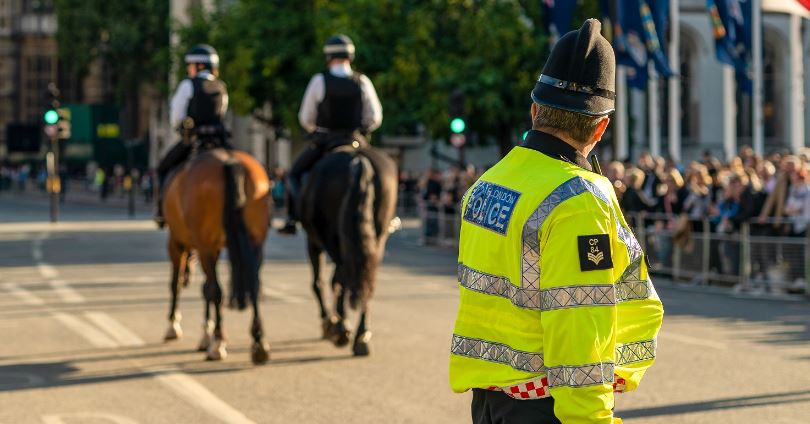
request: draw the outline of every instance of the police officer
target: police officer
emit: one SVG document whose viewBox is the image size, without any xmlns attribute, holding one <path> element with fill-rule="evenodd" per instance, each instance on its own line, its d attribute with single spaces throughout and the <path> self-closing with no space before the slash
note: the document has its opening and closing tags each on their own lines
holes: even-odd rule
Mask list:
<svg viewBox="0 0 810 424">
<path fill-rule="evenodd" d="M 201 44 L 193 47 L 185 56 L 188 77 L 179 84 L 170 104 L 170 122 L 173 129 L 188 131 L 199 141 L 212 147 L 232 148 L 226 138 L 226 132 L 223 122 L 228 106 L 228 94 L 225 84 L 218 78 L 219 56 L 212 46 Z M 163 158 L 157 168 L 159 188 L 158 204 L 155 220 L 161 228 L 164 223 L 162 204 L 162 195 L 166 178 L 171 171 L 188 159 L 194 147 L 186 140 L 175 143 Z"/>
<path fill-rule="evenodd" d="M 326 56 L 328 69 L 313 76 L 306 89 L 299 113 L 299 121 L 304 130 L 311 134 L 312 144 L 297 158 L 289 173 L 290 191 L 288 223 L 278 232 L 285 234 L 295 234 L 297 218 L 297 196 L 301 188 L 303 175 L 310 170 L 325 153 L 336 147 L 356 142 L 363 144 L 370 133 L 380 126 L 382 119 L 382 108 L 373 84 L 368 77 L 353 70 L 350 63 L 354 59 L 355 47 L 351 39 L 347 36 L 339 34 L 329 38 L 324 45 L 323 51 Z"/>
<path fill-rule="evenodd" d="M 549 423 L 617 423 L 621 420 L 613 417 L 614 393 L 634 390 L 655 357 L 656 338 L 663 316 L 663 307 L 650 281 L 644 255 L 622 214 L 609 179 L 599 175 L 586 158 L 606 131 L 615 100 L 615 59 L 611 44 L 600 35 L 601 23 L 589 18 L 582 27 L 563 36 L 555 46 L 531 94 L 533 127 L 523 143 L 489 170 L 473 185 L 464 198 L 458 265 L 460 304 L 451 344 L 450 383 L 455 392 L 473 391 L 472 418 L 474 423 L 544 424 Z"/>
</svg>

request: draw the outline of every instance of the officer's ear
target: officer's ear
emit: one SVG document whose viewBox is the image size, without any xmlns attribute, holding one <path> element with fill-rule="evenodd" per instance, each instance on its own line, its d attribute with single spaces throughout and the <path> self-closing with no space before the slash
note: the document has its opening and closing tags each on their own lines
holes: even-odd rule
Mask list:
<svg viewBox="0 0 810 424">
<path fill-rule="evenodd" d="M 591 137 L 588 141 L 588 144 L 594 143 L 600 141 L 606 130 L 610 121 L 609 117 L 605 116 L 600 119 L 600 120 L 596 126 L 594 132 Z"/>
</svg>

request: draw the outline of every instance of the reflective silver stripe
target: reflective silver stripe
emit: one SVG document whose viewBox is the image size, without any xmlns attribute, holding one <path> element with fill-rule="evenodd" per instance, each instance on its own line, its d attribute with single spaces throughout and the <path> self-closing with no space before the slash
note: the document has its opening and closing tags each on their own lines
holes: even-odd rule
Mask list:
<svg viewBox="0 0 810 424">
<path fill-rule="evenodd" d="M 542 310 L 551 310 L 585 306 L 615 305 L 616 300 L 615 291 L 613 285 L 579 285 L 565 286 L 539 290 L 527 290 L 516 286 L 506 277 L 485 273 L 469 267 L 463 264 L 458 264 L 458 280 L 461 286 L 480 293 L 502 297 L 508 299 L 516 306 L 527 309 Z"/>
<path fill-rule="evenodd" d="M 556 188 L 546 197 L 529 217 L 524 225 L 522 235 L 521 287 L 527 290 L 539 290 L 540 268 L 539 231 L 544 222 L 555 208 L 564 201 L 589 190 L 597 197 L 609 204 L 607 197 L 596 186 L 580 177 L 575 177 L 568 180 Z"/>
<path fill-rule="evenodd" d="M 461 286 L 474 291 L 485 294 L 503 297 L 510 300 L 515 306 L 528 309 L 540 309 L 540 299 L 541 295 L 537 290 L 529 291 L 516 286 L 506 277 L 489 274 L 476 270 L 462 264 L 458 264 L 458 280 Z"/>
<path fill-rule="evenodd" d="M 648 278 L 641 279 L 641 266 L 643 259 L 639 256 L 636 260 L 630 263 L 622 275 L 619 282 L 615 283 L 616 289 L 616 294 L 617 302 L 648 299 L 654 296 L 654 289 L 651 282 Z"/>
<path fill-rule="evenodd" d="M 656 357 L 657 340 L 653 339 L 618 345 L 616 348 L 616 363 L 621 365 L 653 359 Z"/>
<path fill-rule="evenodd" d="M 537 352 L 529 352 L 517 350 L 505 344 L 478 339 L 470 338 L 454 334 L 451 346 L 451 353 L 457 355 L 499 363 L 510 366 L 515 369 L 523 371 L 549 374 L 549 381 L 551 381 L 551 369 L 567 367 L 555 367 L 547 370 L 544 366 L 544 360 L 543 353 Z M 626 364 L 648 360 L 655 358 L 657 342 L 653 339 L 617 345 L 615 349 L 616 364 L 620 366 Z M 613 367 L 614 362 L 606 362 L 602 364 L 609 364 Z"/>
<path fill-rule="evenodd" d="M 549 310 L 569 308 L 583 306 L 588 306 L 615 305 L 615 291 L 613 285 L 579 285 L 559 287 L 541 290 L 541 310 Z"/>
<path fill-rule="evenodd" d="M 615 365 L 611 362 L 603 362 L 601 363 L 590 364 L 579 366 L 560 366 L 548 368 L 547 373 L 549 386 L 553 388 L 562 386 L 575 387 L 582 387 L 605 384 L 612 384 L 614 381 L 614 373 Z"/>
<path fill-rule="evenodd" d="M 539 373 L 545 370 L 542 354 L 516 350 L 507 345 L 499 343 L 465 337 L 454 334 L 452 339 L 451 352 L 453 354 L 502 364 L 510 366 L 514 369 L 534 373 Z"/>
</svg>

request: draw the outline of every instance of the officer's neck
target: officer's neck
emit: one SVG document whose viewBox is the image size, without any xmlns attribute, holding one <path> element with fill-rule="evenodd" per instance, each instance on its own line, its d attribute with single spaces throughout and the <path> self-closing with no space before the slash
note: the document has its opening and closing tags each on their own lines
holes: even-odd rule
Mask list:
<svg viewBox="0 0 810 424">
<path fill-rule="evenodd" d="M 571 136 L 564 132 L 551 128 L 546 127 L 538 128 L 538 131 L 544 132 L 553 136 L 563 141 L 585 157 L 587 158 L 590 153 L 593 149 L 599 140 L 594 141 L 589 143 L 582 143 L 573 139 Z"/>
<path fill-rule="evenodd" d="M 337 61 L 339 60 L 332 60 L 329 65 L 329 72 L 336 76 L 347 77 L 352 75 L 352 69 L 349 61 L 347 60 Z"/>
</svg>

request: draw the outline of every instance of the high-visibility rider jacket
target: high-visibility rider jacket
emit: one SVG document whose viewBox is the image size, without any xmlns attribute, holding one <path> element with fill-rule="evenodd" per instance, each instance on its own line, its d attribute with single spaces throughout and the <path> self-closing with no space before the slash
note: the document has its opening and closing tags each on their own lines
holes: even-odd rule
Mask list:
<svg viewBox="0 0 810 424">
<path fill-rule="evenodd" d="M 458 269 L 460 304 L 451 345 L 450 384 L 456 393 L 475 388 L 503 391 L 515 399 L 554 398 L 554 414 L 563 423 L 613 423 L 613 393 L 634 390 L 655 357 L 656 336 L 663 320 L 663 307 L 648 277 L 644 254 L 622 215 L 610 180 L 591 171 L 585 158 L 561 139 L 532 130 L 521 147 L 517 147 L 487 172 L 468 190 L 463 200 Z"/>
</svg>

